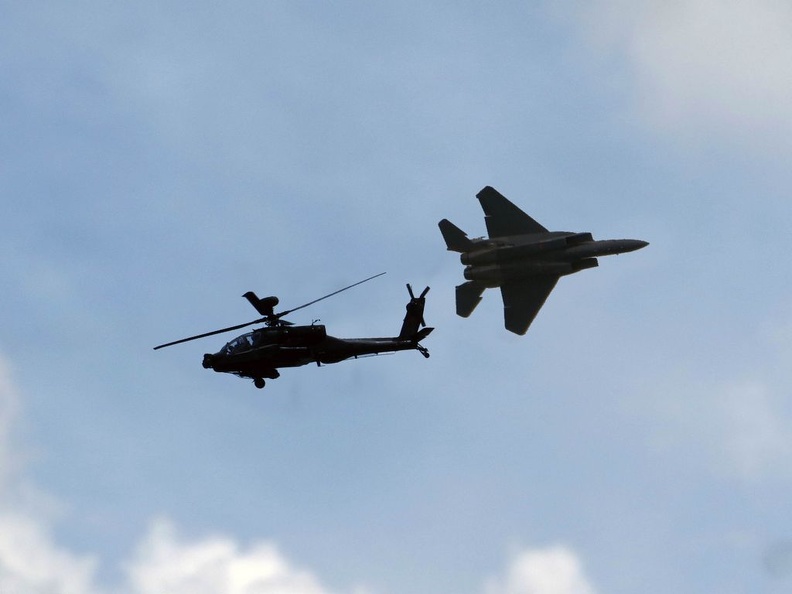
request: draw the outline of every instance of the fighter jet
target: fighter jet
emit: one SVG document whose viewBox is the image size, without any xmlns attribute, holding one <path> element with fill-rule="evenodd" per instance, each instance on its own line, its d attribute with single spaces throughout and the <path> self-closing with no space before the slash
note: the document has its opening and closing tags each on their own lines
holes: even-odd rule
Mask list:
<svg viewBox="0 0 792 594">
<path fill-rule="evenodd" d="M 489 238 L 468 238 L 466 233 L 445 218 L 438 223 L 449 251 L 460 252 L 466 282 L 456 287 L 456 309 L 459 316 L 468 317 L 481 300 L 484 289 L 500 287 L 504 306 L 505 329 L 520 335 L 525 334 L 560 277 L 598 266 L 597 257 L 634 251 L 647 246 L 648 242 L 632 239 L 594 240 L 591 233 L 549 231 L 493 188 L 487 185 L 477 195 L 484 212 Z"/>
</svg>

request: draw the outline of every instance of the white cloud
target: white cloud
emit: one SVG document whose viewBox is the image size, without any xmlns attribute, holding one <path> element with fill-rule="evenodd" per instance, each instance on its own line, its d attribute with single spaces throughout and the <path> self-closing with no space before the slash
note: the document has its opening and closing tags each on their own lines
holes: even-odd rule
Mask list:
<svg viewBox="0 0 792 594">
<path fill-rule="evenodd" d="M 792 351 L 792 314 L 773 318 L 772 325 L 743 340 L 754 358 L 748 368 L 736 373 L 725 369 L 717 380 L 706 381 L 689 373 L 665 377 L 655 382 L 656 389 L 651 391 L 652 411 L 661 422 L 658 444 L 662 447 L 682 450 L 685 460 L 706 464 L 707 470 L 746 481 L 757 481 L 774 478 L 792 479 L 792 409 L 788 395 L 792 380 L 788 362 Z"/>
<path fill-rule="evenodd" d="M 13 457 L 10 451 L 11 442 L 10 429 L 17 411 L 18 403 L 17 397 L 11 385 L 10 374 L 7 364 L 4 359 L 0 356 L 0 502 L 2 499 L 2 495 L 6 492 L 13 466 Z"/>
<path fill-rule="evenodd" d="M 322 594 L 327 592 L 309 572 L 293 567 L 271 542 L 256 544 L 248 550 L 242 550 L 234 540 L 226 537 L 215 537 L 192 543 L 179 539 L 173 526 L 168 520 L 161 519 L 154 522 L 148 536 L 139 547 L 135 559 L 128 569 L 130 592 L 136 594 L 160 594 L 164 592 L 171 594 L 213 594 L 220 592 L 227 594 Z"/>
<path fill-rule="evenodd" d="M 669 1 L 647 0 L 601 0 L 585 4 L 582 14 L 585 26 L 598 47 L 608 53 L 612 52 L 627 61 L 640 111 L 658 127 L 680 134 L 716 133 L 720 135 L 737 135 L 741 139 L 777 133 L 777 138 L 785 138 L 792 129 L 792 17 L 792 4 L 779 0 L 683 0 Z"/>
<path fill-rule="evenodd" d="M 726 459 L 730 460 L 734 469 L 739 476 L 746 478 L 755 477 L 781 469 L 786 473 L 789 469 L 788 461 L 792 452 L 792 429 L 784 415 L 778 399 L 768 386 L 756 381 L 752 381 L 728 387 L 719 395 L 721 399 L 720 414 L 711 419 L 723 438 L 721 443 Z"/>
<path fill-rule="evenodd" d="M 215 537 L 189 542 L 179 539 L 173 526 L 165 518 L 155 521 L 127 567 L 127 580 L 117 591 L 126 594 L 276 594 L 325 594 L 329 593 L 311 573 L 293 566 L 272 543 L 258 543 L 244 550 L 231 538 Z M 41 505 L 42 498 L 25 485 L 21 475 L 7 469 L 20 469 L 10 430 L 19 404 L 5 361 L 0 356 L 0 471 L 4 472 L 0 479 L 0 593 L 27 594 L 101 594 L 107 591 L 96 583 L 97 555 L 77 555 L 58 545 L 52 537 L 49 505 Z"/>
<path fill-rule="evenodd" d="M 13 387 L 7 363 L 0 357 L 0 550 L 0 592 L 12 592 L 16 594 L 91 594 L 96 591 L 92 585 L 96 561 L 92 557 L 75 555 L 61 549 L 54 544 L 47 530 L 47 520 L 32 515 L 32 510 L 38 509 L 45 516 L 47 511 L 41 509 L 36 494 L 30 502 L 30 492 L 23 484 L 18 474 L 20 463 L 15 451 L 11 428 L 17 416 L 19 401 L 17 393 Z"/>
<path fill-rule="evenodd" d="M 29 594 L 218 594 L 330 594 L 329 590 L 309 571 L 294 565 L 272 542 L 260 542 L 244 547 L 231 537 L 221 535 L 192 540 L 182 538 L 168 518 L 155 519 L 125 566 L 125 582 L 111 589 L 98 585 L 96 575 L 100 555 L 76 554 L 57 544 L 52 535 L 50 505 L 40 505 L 39 495 L 34 493 L 33 501 L 22 501 L 22 495 L 30 491 L 23 486 L 21 474 L 8 473 L 0 488 L 0 593 Z M 490 579 L 483 589 L 485 594 L 594 594 L 575 553 L 564 547 L 557 546 L 546 549 L 526 550 L 516 556 L 502 577 Z M 14 467 L 15 455 L 14 441 L 8 433 L 18 406 L 18 400 L 5 361 L 0 356 L 0 468 Z"/>
<path fill-rule="evenodd" d="M 135 557 L 127 566 L 127 581 L 118 591 L 128 594 L 287 594 L 325 594 L 329 593 L 310 572 L 294 567 L 273 544 L 261 543 L 244 550 L 232 538 L 216 537 L 190 542 L 180 540 L 170 522 L 161 518 L 154 522 L 147 536 L 139 546 Z M 46 521 L 18 514 L 0 514 L 0 592 L 19 594 L 99 594 L 104 591 L 95 582 L 96 557 L 71 554 L 52 541 Z"/>
<path fill-rule="evenodd" d="M 94 585 L 94 573 L 96 562 L 92 557 L 75 555 L 63 550 L 53 543 L 47 530 L 46 523 L 20 513 L 5 513 L 0 516 L 0 592 L 19 594 L 93 594 L 98 592 Z"/>
<path fill-rule="evenodd" d="M 658 387 L 653 396 L 662 425 L 656 443 L 664 449 L 679 449 L 686 460 L 705 465 L 708 470 L 745 481 L 757 481 L 772 477 L 789 478 L 792 474 L 792 420 L 783 398 L 785 380 L 773 378 L 773 369 L 765 369 L 764 373 L 758 372 L 748 379 L 725 381 L 714 386 L 680 377 L 673 381 L 658 382 Z"/>
<path fill-rule="evenodd" d="M 485 589 L 485 594 L 595 594 L 595 590 L 584 573 L 580 562 L 574 552 L 563 546 L 555 546 L 546 549 L 526 550 L 515 557 L 503 577 L 490 580 Z"/>
</svg>

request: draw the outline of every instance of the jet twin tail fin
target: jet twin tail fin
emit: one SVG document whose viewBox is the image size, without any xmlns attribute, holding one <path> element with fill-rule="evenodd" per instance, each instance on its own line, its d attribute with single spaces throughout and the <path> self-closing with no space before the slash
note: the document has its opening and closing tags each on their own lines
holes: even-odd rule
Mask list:
<svg viewBox="0 0 792 594">
<path fill-rule="evenodd" d="M 448 219 L 443 219 L 438 224 L 444 239 L 447 245 L 447 250 L 463 253 L 474 249 L 474 244 L 467 236 L 467 234 L 452 223 Z"/>
</svg>

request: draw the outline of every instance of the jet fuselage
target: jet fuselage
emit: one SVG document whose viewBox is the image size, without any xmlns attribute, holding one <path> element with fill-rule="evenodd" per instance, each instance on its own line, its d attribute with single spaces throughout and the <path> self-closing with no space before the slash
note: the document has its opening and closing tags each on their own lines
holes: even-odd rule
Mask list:
<svg viewBox="0 0 792 594">
<path fill-rule="evenodd" d="M 592 234 L 548 230 L 489 185 L 476 194 L 483 208 L 489 237 L 473 239 L 447 219 L 441 220 L 438 224 L 448 250 L 458 252 L 463 265 L 466 282 L 456 287 L 456 307 L 458 316 L 468 317 L 477 306 L 485 289 L 499 287 L 503 298 L 505 328 L 517 334 L 524 334 L 560 277 L 598 266 L 598 257 L 635 251 L 649 245 L 645 241 L 630 239 L 594 240 Z"/>
<path fill-rule="evenodd" d="M 504 282 L 511 280 L 522 280 L 538 275 L 564 276 L 597 266 L 597 257 L 630 252 L 646 247 L 647 242 L 631 239 L 593 240 L 590 233 L 574 233 L 556 232 L 554 238 L 544 238 L 533 241 L 525 237 L 502 238 L 497 243 L 490 240 L 480 240 L 481 249 L 461 254 L 460 259 L 466 266 L 464 273 L 465 279 L 484 283 L 490 288 L 499 286 Z"/>
</svg>

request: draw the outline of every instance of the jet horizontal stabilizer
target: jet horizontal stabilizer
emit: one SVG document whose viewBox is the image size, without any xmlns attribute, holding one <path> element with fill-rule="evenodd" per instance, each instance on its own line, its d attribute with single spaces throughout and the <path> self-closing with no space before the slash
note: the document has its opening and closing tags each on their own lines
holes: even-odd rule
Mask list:
<svg viewBox="0 0 792 594">
<path fill-rule="evenodd" d="M 456 306 L 457 314 L 462 317 L 469 317 L 481 300 L 481 296 L 486 287 L 484 284 L 470 281 L 456 287 Z"/>
</svg>

